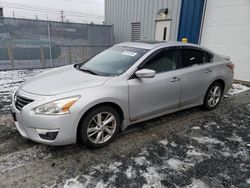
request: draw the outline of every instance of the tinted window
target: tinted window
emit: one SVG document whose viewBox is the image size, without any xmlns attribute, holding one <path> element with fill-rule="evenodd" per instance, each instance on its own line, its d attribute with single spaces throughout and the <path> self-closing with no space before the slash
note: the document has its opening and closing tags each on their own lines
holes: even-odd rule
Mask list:
<svg viewBox="0 0 250 188">
<path fill-rule="evenodd" d="M 174 52 L 172 51 L 167 51 L 159 53 L 152 58 L 143 68 L 151 69 L 156 71 L 156 73 L 159 73 L 169 71 L 176 69 L 176 62 L 174 56 Z"/>
<path fill-rule="evenodd" d="M 208 63 L 213 62 L 213 55 L 207 52 L 205 52 L 205 58 L 206 58 L 205 62 Z"/>
<path fill-rule="evenodd" d="M 191 49 L 183 49 L 179 52 L 181 52 L 182 66 L 183 67 L 187 67 L 199 64 L 203 64 L 204 63 L 206 58 L 205 57 L 203 51 Z"/>
</svg>

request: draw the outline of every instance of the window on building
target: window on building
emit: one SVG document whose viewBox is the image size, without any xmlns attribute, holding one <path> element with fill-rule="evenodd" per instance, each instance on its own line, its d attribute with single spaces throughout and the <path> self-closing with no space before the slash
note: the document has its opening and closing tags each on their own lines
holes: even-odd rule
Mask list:
<svg viewBox="0 0 250 188">
<path fill-rule="evenodd" d="M 141 23 L 139 22 L 133 22 L 135 23 L 131 23 L 131 37 L 132 41 L 140 40 L 141 28 Z"/>
</svg>

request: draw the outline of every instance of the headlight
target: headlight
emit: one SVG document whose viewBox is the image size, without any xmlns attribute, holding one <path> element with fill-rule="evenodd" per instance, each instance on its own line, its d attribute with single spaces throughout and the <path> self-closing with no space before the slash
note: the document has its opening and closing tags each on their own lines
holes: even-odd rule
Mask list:
<svg viewBox="0 0 250 188">
<path fill-rule="evenodd" d="M 35 108 L 34 110 L 36 114 L 56 115 L 61 114 L 66 114 L 70 113 L 70 109 L 73 105 L 80 97 L 81 96 L 75 96 L 77 97 L 72 97 L 58 100 L 50 102 Z"/>
</svg>

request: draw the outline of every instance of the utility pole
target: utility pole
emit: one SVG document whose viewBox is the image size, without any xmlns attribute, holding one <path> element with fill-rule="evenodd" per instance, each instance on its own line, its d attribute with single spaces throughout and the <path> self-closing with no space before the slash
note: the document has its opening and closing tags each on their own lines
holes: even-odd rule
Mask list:
<svg viewBox="0 0 250 188">
<path fill-rule="evenodd" d="M 3 9 L 4 8 L 0 7 L 0 17 L 3 17 Z"/>
<path fill-rule="evenodd" d="M 64 12 L 65 11 L 61 10 L 61 17 L 60 15 L 61 19 L 61 22 L 64 22 L 64 17 L 65 19 Z"/>
<path fill-rule="evenodd" d="M 35 14 L 35 19 L 38 20 L 38 16 L 36 15 Z"/>
<path fill-rule="evenodd" d="M 15 18 L 15 12 L 13 10 L 13 18 Z"/>
</svg>

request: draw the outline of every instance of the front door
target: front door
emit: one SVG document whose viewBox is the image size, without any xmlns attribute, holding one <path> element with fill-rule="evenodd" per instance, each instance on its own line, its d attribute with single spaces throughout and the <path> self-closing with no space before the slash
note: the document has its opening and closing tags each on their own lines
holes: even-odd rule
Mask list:
<svg viewBox="0 0 250 188">
<path fill-rule="evenodd" d="M 171 50 L 159 52 L 155 55 L 142 67 L 139 69 L 151 69 L 156 71 L 156 74 L 154 78 L 133 78 L 128 80 L 129 88 L 129 98 L 130 118 L 132 121 L 144 118 L 164 112 L 169 110 L 178 108 L 180 100 L 180 90 L 181 84 L 180 79 L 181 74 L 177 67 L 175 56 L 175 51 Z"/>
<path fill-rule="evenodd" d="M 170 34 L 171 21 L 169 20 L 158 20 L 156 21 L 155 34 L 155 40 L 161 41 L 164 40 L 169 40 Z"/>
</svg>

